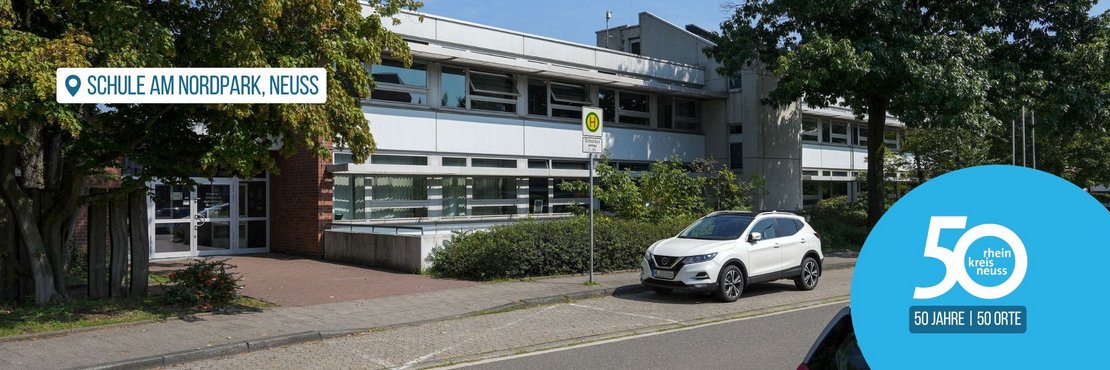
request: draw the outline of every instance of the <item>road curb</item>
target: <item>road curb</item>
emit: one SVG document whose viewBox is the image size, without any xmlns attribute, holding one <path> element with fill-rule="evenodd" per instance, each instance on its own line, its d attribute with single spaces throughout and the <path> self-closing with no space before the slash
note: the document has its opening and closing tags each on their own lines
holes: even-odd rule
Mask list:
<svg viewBox="0 0 1110 370">
<path fill-rule="evenodd" d="M 389 325 L 355 329 L 316 331 L 309 331 L 241 341 L 210 347 L 131 359 L 91 367 L 87 369 L 141 369 L 161 367 L 180 363 L 234 355 L 290 345 L 359 334 L 391 330 L 397 328 L 415 326 L 428 323 L 515 310 L 555 303 L 611 296 L 620 296 L 641 293 L 650 290 L 645 286 L 636 284 L 617 287 L 599 288 L 564 294 L 523 299 L 463 314 Z M 823 266 L 825 270 L 834 270 L 854 267 L 855 262 L 842 262 Z"/>
</svg>

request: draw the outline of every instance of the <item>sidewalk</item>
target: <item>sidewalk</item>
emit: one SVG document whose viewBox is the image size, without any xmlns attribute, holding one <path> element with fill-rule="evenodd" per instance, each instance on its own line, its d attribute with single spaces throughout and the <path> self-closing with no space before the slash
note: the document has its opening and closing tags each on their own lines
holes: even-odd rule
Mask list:
<svg viewBox="0 0 1110 370">
<path fill-rule="evenodd" d="M 640 290 L 638 271 L 598 275 L 594 278 L 600 285 L 584 286 L 585 276 L 565 277 L 522 282 L 489 283 L 466 288 L 301 307 L 281 307 L 260 312 L 225 315 L 200 315 L 194 319 L 169 321 L 103 329 L 33 340 L 0 342 L 0 368 L 27 369 L 53 369 L 89 367 L 106 364 L 122 367 L 154 367 L 193 360 L 342 335 L 374 328 L 450 318 L 484 311 L 530 304 L 540 304 L 568 298 L 582 298 L 613 294 L 617 290 Z M 855 259 L 828 257 L 825 262 L 827 270 L 854 266 Z"/>
</svg>

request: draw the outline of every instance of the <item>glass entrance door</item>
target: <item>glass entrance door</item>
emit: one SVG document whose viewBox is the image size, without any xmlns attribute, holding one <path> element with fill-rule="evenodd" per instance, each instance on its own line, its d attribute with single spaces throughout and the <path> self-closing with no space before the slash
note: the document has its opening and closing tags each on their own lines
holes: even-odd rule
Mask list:
<svg viewBox="0 0 1110 370">
<path fill-rule="evenodd" d="M 206 184 L 198 184 L 196 190 L 196 203 L 197 211 L 194 217 L 195 238 L 198 255 L 213 254 L 219 254 L 218 252 L 231 250 L 232 192 L 230 181 L 226 180 L 222 181 L 216 180 Z"/>
<path fill-rule="evenodd" d="M 153 215 L 150 226 L 152 253 L 152 258 L 170 258 L 268 251 L 268 183 L 266 178 L 243 180 L 232 178 L 217 178 L 212 180 L 193 178 L 197 184 L 193 190 L 185 186 L 156 183 L 148 184 L 155 192 L 148 205 L 149 212 Z"/>
</svg>

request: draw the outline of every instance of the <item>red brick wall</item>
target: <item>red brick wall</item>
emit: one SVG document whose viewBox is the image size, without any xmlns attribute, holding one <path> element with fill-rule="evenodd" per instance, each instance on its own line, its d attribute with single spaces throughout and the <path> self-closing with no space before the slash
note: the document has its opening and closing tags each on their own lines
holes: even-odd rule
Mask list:
<svg viewBox="0 0 1110 370">
<path fill-rule="evenodd" d="M 74 236 L 75 246 L 76 250 L 83 252 L 87 251 L 88 241 L 88 207 L 84 205 L 79 207 L 75 225 Z M 87 177 L 84 185 L 86 193 L 90 188 L 117 188 L 121 186 L 120 181 L 116 180 L 106 181 L 99 177 Z M 118 176 L 122 173 L 118 168 L 109 168 L 105 170 L 109 175 Z"/>
<path fill-rule="evenodd" d="M 323 231 L 330 227 L 332 219 L 332 202 L 333 180 L 325 171 L 325 166 L 331 163 L 303 150 L 288 158 L 278 155 L 277 162 L 279 172 L 270 176 L 270 251 L 319 258 L 323 257 Z"/>
</svg>

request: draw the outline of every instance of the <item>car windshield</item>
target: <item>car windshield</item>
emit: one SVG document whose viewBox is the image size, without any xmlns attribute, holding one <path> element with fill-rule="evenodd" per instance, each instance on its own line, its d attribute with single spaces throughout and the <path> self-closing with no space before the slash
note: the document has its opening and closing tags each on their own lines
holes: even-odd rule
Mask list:
<svg viewBox="0 0 1110 370">
<path fill-rule="evenodd" d="M 739 215 L 716 215 L 702 218 L 695 222 L 678 235 L 678 238 L 716 240 L 727 240 L 739 238 L 741 234 L 753 220 L 753 216 Z"/>
</svg>

